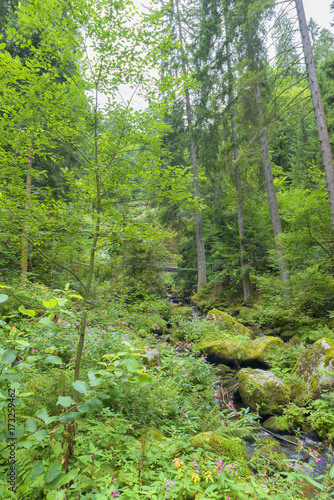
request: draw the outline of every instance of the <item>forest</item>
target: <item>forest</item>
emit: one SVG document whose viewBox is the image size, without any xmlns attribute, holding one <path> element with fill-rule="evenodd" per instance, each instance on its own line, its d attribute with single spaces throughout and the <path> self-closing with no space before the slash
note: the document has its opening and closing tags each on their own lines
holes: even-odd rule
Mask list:
<svg viewBox="0 0 334 500">
<path fill-rule="evenodd" d="M 334 499 L 334 187 L 334 33 L 306 19 L 302 0 L 153 0 L 145 5 L 129 0 L 0 0 L 0 498 L 26 500 L 104 500 L 118 497 L 124 500 L 257 500 Z M 334 27 L 334 2 L 330 3 Z"/>
</svg>

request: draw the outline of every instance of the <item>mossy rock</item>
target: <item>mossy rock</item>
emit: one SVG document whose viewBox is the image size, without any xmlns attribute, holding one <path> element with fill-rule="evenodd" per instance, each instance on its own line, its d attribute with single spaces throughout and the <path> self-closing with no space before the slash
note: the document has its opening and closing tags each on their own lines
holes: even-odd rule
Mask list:
<svg viewBox="0 0 334 500">
<path fill-rule="evenodd" d="M 273 355 L 277 350 L 285 347 L 284 342 L 280 338 L 276 337 L 266 336 L 249 342 L 246 356 L 244 361 L 256 361 L 265 362 L 269 363 L 269 357 Z"/>
<path fill-rule="evenodd" d="M 234 370 L 228 366 L 224 364 L 218 364 L 216 368 L 217 372 L 218 375 L 223 376 L 229 374 L 232 376 L 236 373 L 236 370 Z"/>
<path fill-rule="evenodd" d="M 289 340 L 295 336 L 296 332 L 294 331 L 289 330 L 285 330 L 280 333 L 280 337 L 285 340 Z"/>
<path fill-rule="evenodd" d="M 193 311 L 190 307 L 182 306 L 176 306 L 178 307 L 173 307 L 172 310 L 171 317 L 176 319 L 179 317 L 185 319 L 192 319 L 193 317 Z"/>
<path fill-rule="evenodd" d="M 145 427 L 140 430 L 141 435 L 141 440 L 145 439 L 145 438 L 150 441 L 154 441 L 161 442 L 168 441 L 168 438 L 165 437 L 160 430 L 155 427 Z"/>
<path fill-rule="evenodd" d="M 207 340 L 205 339 L 195 345 L 195 350 L 201 350 L 204 354 L 212 357 L 222 361 L 231 362 L 235 360 L 243 360 L 246 355 L 249 341 L 243 337 L 238 336 L 236 337 L 228 337 L 224 340 Z"/>
<path fill-rule="evenodd" d="M 239 392 L 243 402 L 246 407 L 250 407 L 252 411 L 258 411 L 259 414 L 264 416 L 269 415 L 273 415 L 282 413 L 281 407 L 286 405 L 289 403 L 290 399 L 289 389 L 282 380 L 271 372 L 258 369 L 252 369 L 248 368 L 240 370 L 238 375 L 239 383 Z"/>
<path fill-rule="evenodd" d="M 286 418 L 282 416 L 271 416 L 263 423 L 263 427 L 267 430 L 273 432 L 271 433 L 280 434 L 285 434 L 292 433 L 293 429 L 289 424 Z"/>
<path fill-rule="evenodd" d="M 299 334 L 295 334 L 289 341 L 289 344 L 296 345 L 296 344 L 300 344 L 302 342 L 301 337 Z"/>
<path fill-rule="evenodd" d="M 267 436 L 255 442 L 256 450 L 252 455 L 252 457 L 259 458 L 264 458 L 268 461 L 270 465 L 278 470 L 287 472 L 289 470 L 289 466 L 287 464 L 288 457 L 275 438 Z"/>
<path fill-rule="evenodd" d="M 217 309 L 213 309 L 208 312 L 206 319 L 212 321 L 220 328 L 227 331 L 232 334 L 242 335 L 249 338 L 254 338 L 254 334 L 253 334 L 252 330 L 246 327 L 239 322 L 233 317 L 223 311 Z"/>
<path fill-rule="evenodd" d="M 232 461 L 235 460 L 244 461 L 246 458 L 245 447 L 243 443 L 239 440 L 235 440 L 222 437 L 217 435 L 212 432 L 205 432 L 197 435 L 193 437 L 189 440 L 191 445 L 195 448 L 200 448 L 205 451 L 209 451 L 217 454 L 217 457 L 224 457 Z"/>
<path fill-rule="evenodd" d="M 334 386 L 334 340 L 332 339 L 324 338 L 319 340 L 301 354 L 292 372 L 294 374 L 300 377 L 302 381 L 300 390 L 310 398 L 316 398 L 325 390 L 331 390 Z"/>
</svg>

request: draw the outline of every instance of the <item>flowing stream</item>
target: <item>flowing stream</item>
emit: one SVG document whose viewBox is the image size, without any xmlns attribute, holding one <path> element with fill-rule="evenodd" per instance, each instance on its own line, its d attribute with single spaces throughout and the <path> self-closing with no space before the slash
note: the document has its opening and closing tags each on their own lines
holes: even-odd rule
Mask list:
<svg viewBox="0 0 334 500">
<path fill-rule="evenodd" d="M 319 476 L 325 474 L 334 463 L 334 454 L 326 444 L 321 442 L 317 437 L 316 433 L 312 431 L 309 433 L 302 433 L 298 435 L 298 441 L 302 443 L 304 451 L 300 452 L 297 446 L 290 444 L 275 437 L 291 463 L 295 465 L 296 470 L 315 479 Z M 169 293 L 167 298 L 171 304 L 181 304 L 193 309 L 193 315 L 194 319 L 204 319 L 205 316 L 197 307 L 185 300 L 179 299 Z M 272 435 L 260 427 L 258 432 L 254 434 L 254 443 L 246 445 L 246 451 L 249 456 L 253 452 L 257 449 L 256 442 L 261 438 Z M 317 489 L 306 482 L 302 489 L 304 495 L 308 498 L 317 498 Z M 215 391 L 219 387 L 223 379 L 218 379 L 213 387 Z M 288 440 L 296 440 L 295 436 L 287 434 L 283 436 Z M 231 401 L 240 408 L 243 407 L 242 403 L 236 403 L 231 395 Z M 255 334 L 260 337 L 264 336 L 264 332 L 260 331 Z M 263 369 L 263 365 L 258 367 Z"/>
</svg>

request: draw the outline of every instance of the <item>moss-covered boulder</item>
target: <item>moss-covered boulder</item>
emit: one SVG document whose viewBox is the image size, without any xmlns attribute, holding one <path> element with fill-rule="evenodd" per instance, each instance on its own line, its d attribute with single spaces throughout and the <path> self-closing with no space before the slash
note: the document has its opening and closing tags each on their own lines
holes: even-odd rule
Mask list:
<svg viewBox="0 0 334 500">
<path fill-rule="evenodd" d="M 258 369 L 252 369 L 248 368 L 240 370 L 238 375 L 239 383 L 239 392 L 243 402 L 246 407 L 250 407 L 252 411 L 257 411 L 261 415 L 269 415 L 280 414 L 282 411 L 281 407 L 287 405 L 290 399 L 289 389 L 281 379 L 270 372 Z"/>
<path fill-rule="evenodd" d="M 173 306 L 172 309 L 171 315 L 172 319 L 176 319 L 180 318 L 187 319 L 192 319 L 193 317 L 193 311 L 190 307 L 182 306 Z"/>
<path fill-rule="evenodd" d="M 325 390 L 331 390 L 334 386 L 334 340 L 332 339 L 324 338 L 319 340 L 301 354 L 294 368 L 292 373 L 299 376 L 302 381 L 301 390 L 306 396 L 313 398 L 317 397 Z"/>
<path fill-rule="evenodd" d="M 160 430 L 155 427 L 145 427 L 141 429 L 141 440 L 146 439 L 150 441 L 156 441 L 161 442 L 168 441 L 168 438 L 165 437 Z"/>
<path fill-rule="evenodd" d="M 202 341 L 195 345 L 195 350 L 200 350 L 206 355 L 218 361 L 224 362 L 232 362 L 236 360 L 242 361 L 246 356 L 248 348 L 249 340 L 243 336 L 234 336 L 226 335 L 225 338 L 222 335 L 221 340 L 212 340 L 204 338 Z"/>
<path fill-rule="evenodd" d="M 245 445 L 240 440 L 234 439 L 230 439 L 223 437 L 217 435 L 212 432 L 205 432 L 199 434 L 195 436 L 190 439 L 190 444 L 195 448 L 200 448 L 206 451 L 210 451 L 214 453 L 218 456 L 222 456 L 232 461 L 237 460 L 244 461 L 246 457 L 245 449 Z"/>
<path fill-rule="evenodd" d="M 265 362 L 269 363 L 269 357 L 276 353 L 277 349 L 281 349 L 285 347 L 284 341 L 277 337 L 267 336 L 256 339 L 250 342 L 247 347 L 247 354 L 244 360 L 254 361 Z"/>
<path fill-rule="evenodd" d="M 287 455 L 278 443 L 276 439 L 268 436 L 260 439 L 256 443 L 256 451 L 252 455 L 253 457 L 260 458 L 265 458 L 269 463 L 273 467 L 274 467 L 280 471 L 289 471 L 289 466 L 287 465 L 288 459 Z"/>
<path fill-rule="evenodd" d="M 208 312 L 206 319 L 212 321 L 220 328 L 227 331 L 232 334 L 242 335 L 249 338 L 254 338 L 254 334 L 253 334 L 252 330 L 246 327 L 239 322 L 233 317 L 223 311 L 217 309 L 213 309 Z"/>
<path fill-rule="evenodd" d="M 263 427 L 267 430 L 275 434 L 286 434 L 294 432 L 292 427 L 288 422 L 286 418 L 282 416 L 271 416 L 263 423 Z"/>
</svg>

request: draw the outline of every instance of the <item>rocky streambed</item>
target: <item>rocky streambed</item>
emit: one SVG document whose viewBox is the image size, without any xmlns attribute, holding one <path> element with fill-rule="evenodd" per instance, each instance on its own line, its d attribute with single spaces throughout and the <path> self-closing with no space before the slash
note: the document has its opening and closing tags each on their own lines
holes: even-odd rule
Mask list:
<svg viewBox="0 0 334 500">
<path fill-rule="evenodd" d="M 292 467 L 314 478 L 327 472 L 334 461 L 334 456 L 328 442 L 321 442 L 320 437 L 306 421 L 306 416 L 301 423 L 303 401 L 316 399 L 334 387 L 334 341 L 329 338 L 322 338 L 302 351 L 292 370 L 292 375 L 288 383 L 270 370 L 276 356 L 283 356 L 296 341 L 294 331 L 282 336 L 274 335 L 267 335 L 260 329 L 251 329 L 223 311 L 214 309 L 209 312 L 204 321 L 198 321 L 199 311 L 193 309 L 195 332 L 192 340 L 194 349 L 202 352 L 210 363 L 215 365 L 220 376 L 214 387 L 219 404 L 233 412 L 235 406 L 247 408 L 259 415 L 259 421 L 250 436 L 245 436 L 247 443 L 246 449 L 249 457 L 264 457 L 276 468 L 287 471 Z M 314 487 L 305 485 L 304 495 L 311 499 L 316 497 Z M 182 331 L 175 328 L 173 341 L 182 341 Z M 283 408 L 291 407 L 291 419 L 282 414 Z M 174 308 L 185 316 L 187 307 Z M 293 420 L 293 411 L 297 412 L 300 407 L 300 415 L 295 415 L 298 425 Z"/>
</svg>

